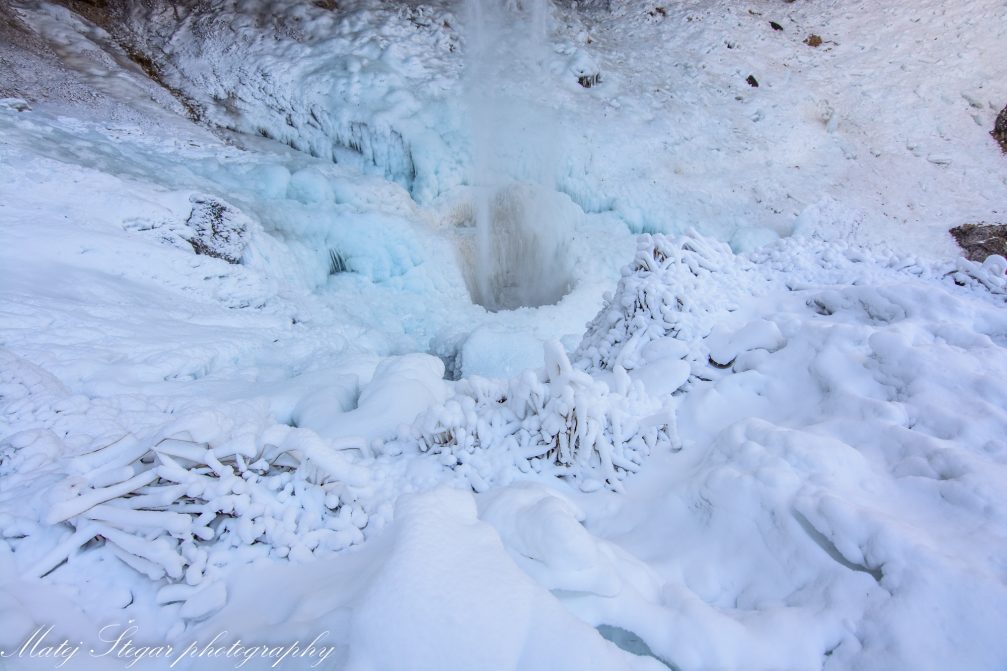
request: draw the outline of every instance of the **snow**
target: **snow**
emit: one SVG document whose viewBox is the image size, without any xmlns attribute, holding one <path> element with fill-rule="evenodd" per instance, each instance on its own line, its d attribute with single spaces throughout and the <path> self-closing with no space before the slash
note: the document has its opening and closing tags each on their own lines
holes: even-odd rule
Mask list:
<svg viewBox="0 0 1007 671">
<path fill-rule="evenodd" d="M 42 0 L 17 0 L 0 9 L 0 622 L 3 668 L 129 668 L 527 669 L 1001 669 L 1007 659 L 1007 497 L 1007 353 L 1007 259 L 965 260 L 945 231 L 961 222 L 1002 221 L 1007 192 L 1004 157 L 987 133 L 1007 95 L 1002 2 L 786 3 L 771 7 L 722 2 L 645 3 L 339 2 L 132 3 L 124 23 L 103 27 Z M 126 37 L 155 58 L 159 84 L 118 43 Z"/>
</svg>

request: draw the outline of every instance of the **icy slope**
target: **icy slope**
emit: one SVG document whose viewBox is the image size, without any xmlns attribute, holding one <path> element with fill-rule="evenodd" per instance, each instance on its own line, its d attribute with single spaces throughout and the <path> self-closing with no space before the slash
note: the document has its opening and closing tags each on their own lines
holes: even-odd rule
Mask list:
<svg viewBox="0 0 1007 671">
<path fill-rule="evenodd" d="M 514 12 L 501 21 L 495 45 L 487 48 L 465 5 L 442 2 L 416 5 L 340 2 L 337 9 L 309 4 L 219 2 L 211 11 L 135 9 L 133 28 L 142 47 L 164 68 L 166 77 L 195 101 L 209 122 L 279 139 L 313 155 L 360 165 L 401 183 L 423 202 L 471 180 L 475 123 L 456 104 L 467 93 L 466 70 L 478 72 L 480 97 L 492 101 L 483 112 L 508 139 L 497 146 L 497 161 L 516 179 L 530 179 L 544 162 L 554 174 L 547 176 L 587 211 L 612 211 L 633 230 L 682 231 L 692 226 L 744 248 L 790 231 L 801 212 L 836 197 L 870 227 L 920 252 L 954 249 L 942 233 L 960 222 L 1002 219 L 1005 185 L 1000 154 L 988 133 L 1007 93 L 1007 65 L 995 55 L 1007 36 L 1000 1 L 982 0 L 952 5 L 936 0 L 883 9 L 870 2 L 820 2 L 751 6 L 729 2 L 684 2 L 661 5 L 636 1 L 611 3 L 611 11 L 548 4 L 547 42 L 534 57 L 544 59 L 544 79 L 515 52 L 535 50 L 533 18 Z M 490 64 L 472 65 L 472 52 L 485 54 Z M 595 83 L 589 89 L 577 83 L 583 76 Z"/>
</svg>

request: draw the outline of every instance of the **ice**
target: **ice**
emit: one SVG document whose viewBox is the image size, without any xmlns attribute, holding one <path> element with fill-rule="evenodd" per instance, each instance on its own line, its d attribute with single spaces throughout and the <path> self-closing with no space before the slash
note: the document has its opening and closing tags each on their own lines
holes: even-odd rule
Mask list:
<svg viewBox="0 0 1007 671">
<path fill-rule="evenodd" d="M 510 378 L 527 369 L 537 368 L 540 364 L 542 356 L 542 343 L 539 339 L 520 332 L 516 332 L 490 327 L 483 327 L 475 330 L 465 341 L 460 352 L 462 377 Z"/>
<path fill-rule="evenodd" d="M 333 202 L 335 198 L 335 193 L 325 176 L 319 171 L 308 169 L 303 169 L 292 175 L 287 186 L 287 197 L 301 202 L 305 204 L 313 204 Z"/>
</svg>

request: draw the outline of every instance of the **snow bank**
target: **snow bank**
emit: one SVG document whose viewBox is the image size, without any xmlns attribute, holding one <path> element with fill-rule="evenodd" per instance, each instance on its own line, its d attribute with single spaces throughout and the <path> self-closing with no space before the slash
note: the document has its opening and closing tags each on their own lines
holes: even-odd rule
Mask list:
<svg viewBox="0 0 1007 671">
<path fill-rule="evenodd" d="M 453 491 L 440 491 L 403 500 L 396 515 L 399 532 L 384 566 L 364 596 L 365 604 L 354 613 L 348 669 L 402 668 L 437 669 L 551 669 L 664 668 L 655 661 L 626 654 L 601 639 L 592 628 L 570 615 L 544 590 L 513 564 L 494 529 L 476 519 L 476 507 L 471 495 Z M 428 617 L 430 603 L 446 604 L 447 617 Z M 446 546 L 441 540 L 448 537 L 460 541 Z"/>
<path fill-rule="evenodd" d="M 593 628 L 569 614 L 549 592 L 527 576 L 514 563 L 493 527 L 478 518 L 473 495 L 456 490 L 438 489 L 427 493 L 402 496 L 396 504 L 395 521 L 381 540 L 360 550 L 292 570 L 282 567 L 248 569 L 231 581 L 232 586 L 255 583 L 257 590 L 236 590 L 229 605 L 195 631 L 194 635 L 229 632 L 223 642 L 307 640 L 297 623 L 310 620 L 327 634 L 318 646 L 336 646 L 330 661 L 345 669 L 485 669 L 490 670 L 545 669 L 619 669 L 654 670 L 666 668 L 654 660 L 627 654 L 601 638 Z M 246 668 L 269 668 L 270 660 L 252 659 Z M 183 661 L 179 668 L 200 669 L 198 659 Z M 301 597 L 310 590 L 311 599 Z"/>
</svg>

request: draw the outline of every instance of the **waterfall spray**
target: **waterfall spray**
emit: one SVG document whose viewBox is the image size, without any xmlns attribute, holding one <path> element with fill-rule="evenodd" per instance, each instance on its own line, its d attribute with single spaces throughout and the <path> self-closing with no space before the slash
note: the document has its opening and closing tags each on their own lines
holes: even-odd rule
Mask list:
<svg viewBox="0 0 1007 671">
<path fill-rule="evenodd" d="M 467 0 L 467 62 L 465 88 L 471 138 L 476 246 L 471 291 L 474 300 L 492 311 L 556 303 L 569 289 L 569 270 L 566 251 L 572 227 L 572 215 L 566 198 L 555 190 L 556 160 L 558 151 L 559 123 L 552 109 L 538 101 L 549 87 L 549 0 Z"/>
</svg>

